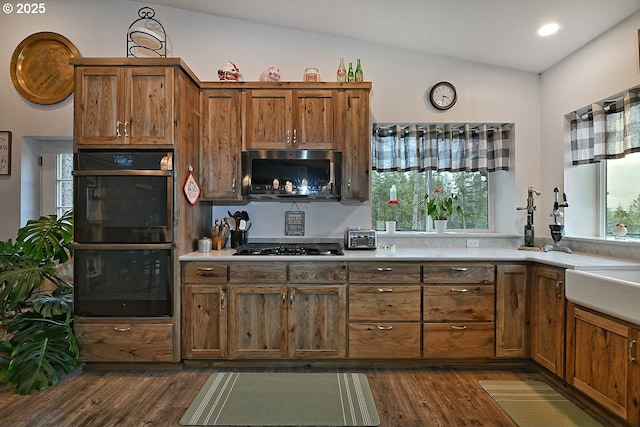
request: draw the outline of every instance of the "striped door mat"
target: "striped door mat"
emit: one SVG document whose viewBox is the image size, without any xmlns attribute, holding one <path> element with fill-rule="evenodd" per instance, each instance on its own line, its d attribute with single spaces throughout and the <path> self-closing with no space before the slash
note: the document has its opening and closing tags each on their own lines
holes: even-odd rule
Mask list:
<svg viewBox="0 0 640 427">
<path fill-rule="evenodd" d="M 350 373 L 290 373 L 222 372 L 212 374 L 201 389 L 180 420 L 180 425 L 189 426 L 378 426 L 380 422 L 366 376 L 362 374 Z"/>
<path fill-rule="evenodd" d="M 492 381 L 484 380 L 479 382 L 482 387 L 511 418 L 520 427 L 601 427 L 603 426 L 547 384 L 539 381 Z"/>
</svg>

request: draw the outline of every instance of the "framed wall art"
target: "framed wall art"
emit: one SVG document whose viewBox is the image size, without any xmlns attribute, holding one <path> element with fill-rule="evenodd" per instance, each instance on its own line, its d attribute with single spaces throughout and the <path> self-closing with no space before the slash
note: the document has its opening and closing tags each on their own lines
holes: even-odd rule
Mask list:
<svg viewBox="0 0 640 427">
<path fill-rule="evenodd" d="M 10 175 L 11 169 L 11 139 L 12 133 L 9 131 L 0 131 L 0 175 Z"/>
</svg>

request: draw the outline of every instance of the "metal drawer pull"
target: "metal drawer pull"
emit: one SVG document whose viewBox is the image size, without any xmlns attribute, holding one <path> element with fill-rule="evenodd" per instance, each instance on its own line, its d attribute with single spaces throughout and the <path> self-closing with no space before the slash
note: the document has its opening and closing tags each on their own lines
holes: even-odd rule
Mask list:
<svg viewBox="0 0 640 427">
<path fill-rule="evenodd" d="M 388 293 L 393 292 L 393 288 L 389 288 L 385 289 L 381 288 L 377 288 L 377 292 L 380 293 Z"/>
<path fill-rule="evenodd" d="M 389 271 L 393 271 L 393 268 L 389 267 L 384 268 L 380 267 L 376 268 L 377 271 L 382 271 L 380 272 L 384 271 L 388 272 Z"/>
<path fill-rule="evenodd" d="M 456 330 L 465 330 L 468 328 L 465 326 L 459 326 L 453 325 L 452 324 L 451 329 Z"/>
<path fill-rule="evenodd" d="M 199 271 L 203 271 L 208 272 L 213 270 L 213 267 L 199 267 L 198 269 Z"/>
<path fill-rule="evenodd" d="M 114 331 L 119 332 L 127 332 L 131 331 L 131 329 L 130 327 L 124 328 L 114 327 Z"/>
<path fill-rule="evenodd" d="M 224 310 L 225 308 L 225 292 L 221 292 L 220 296 L 221 310 Z"/>
<path fill-rule="evenodd" d="M 466 293 L 469 292 L 466 288 L 460 289 L 451 288 L 450 292 Z"/>
<path fill-rule="evenodd" d="M 378 325 L 377 328 L 379 330 L 389 330 L 393 329 L 393 326 L 386 326 Z"/>
<path fill-rule="evenodd" d="M 633 348 L 636 344 L 636 340 L 631 340 L 628 347 L 629 357 L 630 362 L 636 362 L 636 358 L 632 356 Z"/>
<path fill-rule="evenodd" d="M 119 138 L 121 137 L 120 129 L 121 123 L 120 121 L 117 121 L 116 126 L 116 137 Z"/>
<path fill-rule="evenodd" d="M 468 268 L 460 267 L 451 267 L 452 272 L 453 271 L 457 271 L 462 272 L 468 271 Z"/>
</svg>

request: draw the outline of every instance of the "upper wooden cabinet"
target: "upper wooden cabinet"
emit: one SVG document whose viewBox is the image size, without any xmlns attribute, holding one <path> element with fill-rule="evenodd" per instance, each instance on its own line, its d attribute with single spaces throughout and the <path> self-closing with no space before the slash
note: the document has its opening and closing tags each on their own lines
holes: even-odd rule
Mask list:
<svg viewBox="0 0 640 427">
<path fill-rule="evenodd" d="M 125 66 L 80 66 L 75 67 L 74 139 L 76 144 L 87 145 L 103 145 L 120 144 L 145 145 L 174 144 L 174 67 L 159 66 L 155 67 Z"/>
<path fill-rule="evenodd" d="M 335 132 L 335 91 L 330 89 L 247 89 L 246 94 L 246 118 L 245 141 L 247 149 L 332 149 L 336 147 Z"/>
<path fill-rule="evenodd" d="M 241 199 L 240 183 L 242 123 L 241 108 L 241 94 L 238 90 L 220 89 L 206 89 L 201 92 L 202 132 L 200 147 L 200 162 L 202 195 L 202 199 Z"/>
</svg>

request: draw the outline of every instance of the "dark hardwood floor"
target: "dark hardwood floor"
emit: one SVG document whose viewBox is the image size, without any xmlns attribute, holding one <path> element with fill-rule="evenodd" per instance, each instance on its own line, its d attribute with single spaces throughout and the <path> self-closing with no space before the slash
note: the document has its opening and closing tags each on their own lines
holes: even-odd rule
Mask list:
<svg viewBox="0 0 640 427">
<path fill-rule="evenodd" d="M 53 389 L 28 396 L 18 396 L 5 386 L 0 386 L 0 426 L 11 427 L 103 427 L 114 426 L 137 427 L 142 426 L 175 427 L 191 401 L 214 369 L 190 367 L 176 370 L 87 370 L 75 374 Z M 481 388 L 477 381 L 484 379 L 504 380 L 521 379 L 543 380 L 543 374 L 533 369 L 497 369 L 426 368 L 422 369 L 352 369 L 351 371 L 366 373 L 383 427 L 448 427 L 479 426 L 514 427 L 514 423 Z"/>
</svg>

